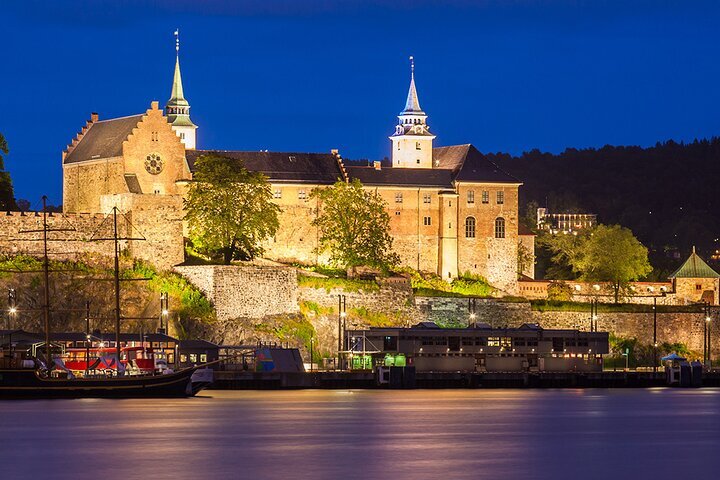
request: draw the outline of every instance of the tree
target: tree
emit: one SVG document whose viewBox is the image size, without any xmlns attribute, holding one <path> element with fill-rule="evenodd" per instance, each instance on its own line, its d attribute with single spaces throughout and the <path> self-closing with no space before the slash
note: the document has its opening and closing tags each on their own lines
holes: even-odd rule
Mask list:
<svg viewBox="0 0 720 480">
<path fill-rule="evenodd" d="M 187 197 L 184 202 L 191 240 L 196 248 L 213 256 L 221 255 L 224 263 L 228 264 L 233 260 L 250 260 L 263 253 L 262 242 L 275 234 L 279 226 L 278 215 L 279 207 L 272 202 L 271 188 L 265 176 L 261 173 L 248 171 L 241 160 L 230 159 L 214 155 L 205 155 L 196 160 L 195 165 L 194 182 L 190 185 Z"/>
<path fill-rule="evenodd" d="M 389 216 L 386 211 L 386 204 L 380 196 L 375 193 L 364 190 L 360 181 L 356 179 L 349 183 L 338 181 L 331 187 L 313 189 L 312 197 L 319 199 L 322 204 L 320 213 L 313 223 L 320 231 L 318 251 L 329 250 L 331 263 L 346 268 L 356 266 L 367 266 L 386 269 L 399 263 L 399 258 L 392 250 L 392 238 L 389 232 Z"/>
<path fill-rule="evenodd" d="M 5 171 L 3 154 L 7 155 L 9 152 L 8 146 L 6 140 L 0 132 L 0 208 L 4 210 L 16 210 L 17 208 L 14 198 L 14 193 L 11 178 L 9 172 Z"/>
<path fill-rule="evenodd" d="M 648 258 L 648 250 L 637 240 L 629 229 L 616 225 L 608 226 L 600 225 L 595 228 L 571 261 L 574 270 L 581 274 L 582 280 L 610 282 L 615 303 L 618 303 L 620 295 L 626 288 L 629 282 L 639 279 L 649 274 L 652 270 Z"/>
</svg>

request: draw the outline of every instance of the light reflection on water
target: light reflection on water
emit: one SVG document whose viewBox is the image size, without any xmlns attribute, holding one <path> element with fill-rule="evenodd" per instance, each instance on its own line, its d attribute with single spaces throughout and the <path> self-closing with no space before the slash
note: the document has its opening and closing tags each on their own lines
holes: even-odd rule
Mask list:
<svg viewBox="0 0 720 480">
<path fill-rule="evenodd" d="M 711 479 L 720 466 L 720 390 L 649 389 L 645 390 L 471 390 L 231 392 L 207 391 L 199 398 L 171 400 L 77 400 L 0 402 L 0 478 L 28 478 L 42 475 L 48 478 L 137 478 L 141 473 L 152 478 L 314 478 L 474 479 L 479 478 L 663 478 L 700 476 Z"/>
</svg>

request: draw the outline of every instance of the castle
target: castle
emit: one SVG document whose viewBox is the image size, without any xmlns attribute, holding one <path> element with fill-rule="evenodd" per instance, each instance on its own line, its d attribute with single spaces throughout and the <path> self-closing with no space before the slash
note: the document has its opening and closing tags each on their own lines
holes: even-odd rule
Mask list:
<svg viewBox="0 0 720 480">
<path fill-rule="evenodd" d="M 280 227 L 275 237 L 267 241 L 265 257 L 276 260 L 316 263 L 324 261 L 316 251 L 319 235 L 312 223 L 320 207 L 316 198 L 310 198 L 311 190 L 331 185 L 338 180 L 359 179 L 365 187 L 378 193 L 387 204 L 395 250 L 404 265 L 421 271 L 436 273 L 447 281 L 466 273 L 483 276 L 494 286 L 506 292 L 516 293 L 518 289 L 518 244 L 523 243 L 532 253 L 534 237 L 528 232 L 519 233 L 518 200 L 519 180 L 504 172 L 470 144 L 441 147 L 432 145 L 435 138 L 427 123 L 427 114 L 421 109 L 412 64 L 409 89 L 404 109 L 400 112 L 395 132 L 390 135 L 391 153 L 389 159 L 362 166 L 344 160 L 336 150 L 326 153 L 206 150 L 198 149 L 196 126 L 190 118 L 190 105 L 184 95 L 177 44 L 171 97 L 162 111 L 155 100 L 145 113 L 119 118 L 103 120 L 94 112 L 62 155 L 63 173 L 63 206 L 65 214 L 106 213 L 114 206 L 130 213 L 139 208 L 149 216 L 156 204 L 170 219 L 182 218 L 182 200 L 192 179 L 195 160 L 210 153 L 243 161 L 249 170 L 262 172 L 269 179 L 275 201 L 281 208 Z M 183 238 L 167 238 L 177 247 L 168 263 L 181 262 Z M 532 276 L 532 266 L 528 267 L 525 275 Z"/>
</svg>

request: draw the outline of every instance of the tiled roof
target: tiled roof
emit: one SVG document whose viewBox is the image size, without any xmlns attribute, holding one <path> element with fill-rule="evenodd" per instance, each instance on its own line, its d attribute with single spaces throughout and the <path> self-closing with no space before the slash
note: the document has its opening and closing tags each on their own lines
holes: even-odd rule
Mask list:
<svg viewBox="0 0 720 480">
<path fill-rule="evenodd" d="M 466 158 L 468 151 L 471 146 L 470 144 L 465 144 L 463 145 L 459 145 L 433 148 L 433 161 L 436 162 L 437 168 L 448 169 L 455 171 L 459 170 Z"/>
<path fill-rule="evenodd" d="M 143 116 L 143 114 L 126 117 L 99 121 L 92 123 L 77 145 L 65 158 L 64 163 L 67 164 L 103 158 L 117 157 L 122 155 L 122 143 L 131 133 L 141 120 Z"/>
<path fill-rule="evenodd" d="M 187 150 L 186 156 L 190 170 L 194 172 L 194 166 L 196 159 L 204 155 L 210 154 L 234 160 L 242 160 L 248 170 L 261 172 L 267 176 L 271 182 L 329 184 L 335 183 L 339 179 L 344 179 L 336 156 L 332 154 L 312 153 L 277 152 L 255 152 L 208 150 Z"/>
<path fill-rule="evenodd" d="M 433 148 L 433 161 L 435 162 L 436 168 L 453 170 L 454 176 L 454 180 L 462 182 L 476 182 L 520 184 L 519 180 L 506 172 L 480 152 L 471 144 L 459 145 Z"/>
<path fill-rule="evenodd" d="M 350 179 L 358 178 L 364 185 L 373 186 L 389 185 L 398 186 L 431 187 L 452 188 L 452 171 L 445 169 L 389 168 L 383 168 L 378 170 L 373 167 L 366 167 L 356 166 L 354 167 L 346 167 Z"/>
<path fill-rule="evenodd" d="M 690 256 L 679 269 L 672 274 L 669 278 L 720 278 L 720 274 L 716 272 L 704 261 L 697 255 L 693 248 L 693 251 Z"/>
</svg>

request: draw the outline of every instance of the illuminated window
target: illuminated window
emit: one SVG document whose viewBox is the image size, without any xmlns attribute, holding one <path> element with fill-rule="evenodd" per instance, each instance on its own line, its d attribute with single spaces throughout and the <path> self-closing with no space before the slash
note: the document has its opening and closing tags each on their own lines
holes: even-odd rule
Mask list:
<svg viewBox="0 0 720 480">
<path fill-rule="evenodd" d="M 395 203 L 402 203 L 403 201 L 403 194 L 400 192 L 395 194 Z"/>
<path fill-rule="evenodd" d="M 506 348 L 511 348 L 512 346 L 512 338 L 510 337 L 501 337 L 500 342 L 500 346 Z"/>
<path fill-rule="evenodd" d="M 489 191 L 482 191 L 482 203 L 485 204 L 489 203 Z"/>
<path fill-rule="evenodd" d="M 428 204 L 432 203 L 431 202 L 431 196 L 429 193 L 425 193 L 424 195 L 423 193 L 423 203 Z"/>
<path fill-rule="evenodd" d="M 200 362 L 202 363 L 206 363 L 207 361 L 207 354 L 200 354 Z"/>
<path fill-rule="evenodd" d="M 187 361 L 187 355 L 185 354 L 181 354 L 180 357 L 180 362 L 182 363 L 186 363 Z"/>
<path fill-rule="evenodd" d="M 431 217 L 427 216 L 423 217 L 423 222 L 425 226 L 430 226 L 431 224 Z"/>
<path fill-rule="evenodd" d="M 197 354 L 190 354 L 189 357 L 191 363 L 197 363 Z"/>
<path fill-rule="evenodd" d="M 500 217 L 495 220 L 495 238 L 505 238 L 505 219 Z"/>
<path fill-rule="evenodd" d="M 487 346 L 496 347 L 500 346 L 500 338 L 498 337 L 488 337 L 487 342 Z"/>
<path fill-rule="evenodd" d="M 475 238 L 476 234 L 476 221 L 474 217 L 467 217 L 465 221 L 465 237 L 468 238 Z"/>
<path fill-rule="evenodd" d="M 474 190 L 469 190 L 467 193 L 467 203 L 470 204 L 474 204 L 475 200 Z"/>
<path fill-rule="evenodd" d="M 502 191 L 498 191 L 497 194 L 497 204 L 504 204 L 504 192 Z"/>
</svg>

